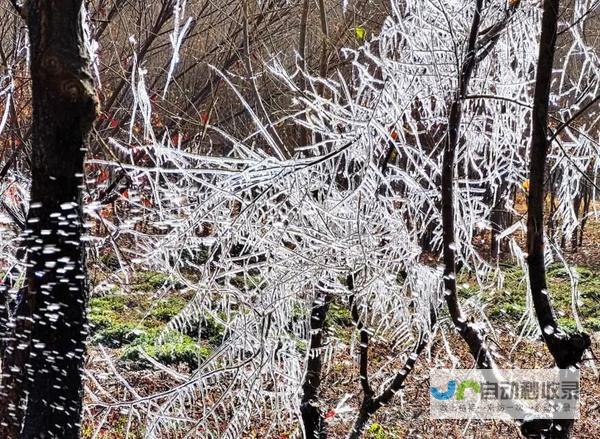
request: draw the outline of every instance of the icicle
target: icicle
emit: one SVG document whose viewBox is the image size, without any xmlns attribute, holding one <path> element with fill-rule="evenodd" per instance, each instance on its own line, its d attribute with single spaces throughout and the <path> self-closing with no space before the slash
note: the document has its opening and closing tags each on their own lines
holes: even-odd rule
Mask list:
<svg viewBox="0 0 600 439">
<path fill-rule="evenodd" d="M 184 17 L 186 5 L 186 0 L 178 0 L 174 6 L 173 30 L 169 38 L 173 49 L 173 52 L 163 92 L 163 98 L 165 98 L 167 93 L 168 88 L 173 76 L 174 70 L 180 59 L 179 54 L 184 39 L 193 21 L 192 17 L 188 17 L 182 28 L 181 23 Z"/>
</svg>

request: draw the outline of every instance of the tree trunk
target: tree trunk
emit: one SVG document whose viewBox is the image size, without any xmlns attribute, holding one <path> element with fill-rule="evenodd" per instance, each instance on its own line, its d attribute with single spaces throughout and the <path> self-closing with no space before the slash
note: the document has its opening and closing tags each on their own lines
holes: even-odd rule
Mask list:
<svg viewBox="0 0 600 439">
<path fill-rule="evenodd" d="M 327 437 L 326 424 L 320 409 L 318 401 L 321 382 L 321 376 L 323 356 L 322 354 L 325 320 L 328 312 L 331 299 L 330 295 L 326 293 L 319 293 L 315 300 L 311 311 L 310 322 L 310 341 L 308 349 L 307 372 L 302 386 L 303 394 L 300 407 L 305 433 L 307 439 L 324 439 Z"/>
<path fill-rule="evenodd" d="M 543 339 L 559 368 L 577 367 L 585 351 L 590 345 L 590 338 L 585 332 L 568 335 L 561 330 L 556 319 L 547 288 L 544 258 L 544 211 L 545 191 L 544 187 L 546 160 L 550 143 L 548 137 L 548 111 L 559 11 L 559 0 L 545 0 L 542 21 L 542 27 L 532 115 L 532 141 L 530 155 L 530 188 L 528 200 L 527 242 L 529 278 L 533 303 Z M 529 438 L 551 437 L 556 438 L 568 438 L 573 424 L 573 420 L 540 420 L 524 423 L 521 429 L 523 434 Z"/>
<path fill-rule="evenodd" d="M 593 198 L 593 189 L 591 185 L 585 183 L 584 187 L 583 204 L 583 212 L 581 216 L 580 224 L 577 231 L 579 235 L 578 245 L 580 248 L 583 244 L 584 231 L 587 221 L 591 202 Z"/>
<path fill-rule="evenodd" d="M 82 18 L 82 0 L 30 0 L 22 14 L 26 19 L 29 31 L 32 90 L 32 176 L 31 201 L 23 243 L 28 251 L 26 285 L 13 319 L 13 333 L 3 357 L 0 417 L 0 438 L 79 438 L 82 405 L 82 371 L 87 331 L 87 287 L 84 246 L 82 242 L 83 218 L 81 195 L 83 180 L 83 163 L 87 139 L 96 115 L 97 102 L 83 41 Z"/>
<path fill-rule="evenodd" d="M 490 251 L 490 256 L 494 259 L 499 259 L 506 250 L 507 252 L 507 240 L 503 239 L 499 242 L 496 237 L 511 224 L 512 220 L 510 212 L 505 208 L 505 199 L 509 197 L 512 190 L 508 183 L 505 179 L 500 185 L 500 187 L 496 194 L 493 195 L 491 201 L 493 207 L 490 217 L 491 228 Z"/>
<path fill-rule="evenodd" d="M 462 312 L 457 293 L 456 282 L 457 265 L 456 258 L 455 228 L 454 185 L 455 157 L 460 138 L 460 129 L 463 112 L 463 103 L 473 71 L 477 64 L 477 44 L 483 1 L 477 0 L 468 42 L 467 52 L 460 71 L 459 82 L 450 110 L 447 135 L 444 147 L 442 169 L 441 186 L 444 272 L 444 295 L 451 319 L 457 330 L 468 346 L 471 354 L 475 360 L 478 367 L 484 369 L 492 368 L 494 364 L 491 355 L 484 342 L 483 337 L 475 326 L 468 323 Z"/>
</svg>

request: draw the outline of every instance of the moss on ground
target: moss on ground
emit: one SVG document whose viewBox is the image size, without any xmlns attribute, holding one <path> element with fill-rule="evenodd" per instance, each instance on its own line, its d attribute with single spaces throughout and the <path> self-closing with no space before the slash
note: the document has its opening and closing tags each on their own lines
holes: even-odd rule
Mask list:
<svg viewBox="0 0 600 439">
<path fill-rule="evenodd" d="M 98 258 L 98 262 L 102 264 L 107 268 L 113 270 L 120 268 L 120 265 L 119 260 L 115 253 L 112 251 L 110 251 L 103 254 Z"/>
<path fill-rule="evenodd" d="M 301 354 L 306 354 L 308 347 L 308 341 L 295 338 L 295 344 L 297 351 Z"/>
<path fill-rule="evenodd" d="M 149 270 L 150 271 L 142 271 L 136 274 L 132 287 L 132 291 L 138 291 L 153 292 L 171 283 L 174 288 L 181 288 L 182 285 L 178 284 L 174 284 L 172 282 L 169 275 L 161 272 Z"/>
<path fill-rule="evenodd" d="M 240 274 L 233 277 L 230 282 L 233 286 L 239 289 L 244 291 L 248 291 L 256 289 L 260 289 L 264 287 L 264 279 L 260 276 L 256 275 Z"/>
<path fill-rule="evenodd" d="M 168 322 L 182 311 L 186 304 L 186 300 L 181 297 L 173 297 L 166 299 L 160 299 L 152 308 L 149 315 L 150 318 L 163 322 Z"/>
<path fill-rule="evenodd" d="M 329 309 L 325 319 L 325 326 L 326 330 L 330 331 L 333 335 L 341 340 L 348 342 L 351 340 L 352 334 L 354 327 L 352 316 L 350 311 L 346 305 L 333 302 L 329 305 Z"/>
<path fill-rule="evenodd" d="M 208 341 L 212 345 L 216 346 L 220 344 L 223 340 L 225 332 L 225 327 L 220 323 L 211 315 L 206 315 L 203 320 L 200 326 L 200 339 Z M 223 321 L 225 320 L 224 316 L 219 316 Z"/>
<path fill-rule="evenodd" d="M 136 309 L 135 299 L 130 296 L 122 294 L 113 294 L 104 296 L 92 298 L 90 301 L 89 320 L 92 325 L 93 332 L 106 328 L 117 323 L 121 323 L 133 321 L 138 317 L 140 311 Z"/>
<path fill-rule="evenodd" d="M 161 329 L 153 328 L 144 332 L 131 343 L 125 347 L 121 357 L 123 359 L 137 362 L 144 361 L 140 351 L 144 351 L 148 355 L 162 363 L 167 365 L 178 364 L 186 364 L 192 370 L 196 368 L 198 363 L 209 357 L 212 349 L 208 346 L 199 344 L 196 340 L 188 336 L 175 331 L 169 330 L 161 334 Z"/>
<path fill-rule="evenodd" d="M 365 439 L 391 439 L 397 437 L 397 435 L 391 428 L 385 427 L 381 424 L 377 422 L 372 422 L 365 432 Z"/>
<path fill-rule="evenodd" d="M 526 281 L 524 272 L 520 268 L 512 266 L 504 270 L 505 280 L 503 289 L 491 291 L 483 294 L 488 306 L 488 312 L 491 317 L 497 320 L 507 320 L 511 322 L 517 322 L 526 310 Z M 579 278 L 578 287 L 580 294 L 578 305 L 578 313 L 585 331 L 600 331 L 600 308 L 598 304 L 600 300 L 600 271 L 593 271 L 583 266 L 574 268 Z M 569 274 L 562 264 L 552 266 L 548 269 L 547 276 L 548 289 L 554 306 L 559 316 L 559 322 L 565 331 L 575 331 L 576 323 L 573 317 L 571 306 L 571 286 Z"/>
<path fill-rule="evenodd" d="M 92 339 L 92 343 L 101 344 L 108 347 L 115 348 L 119 348 L 135 341 L 148 328 L 138 325 L 133 322 L 115 322 L 94 333 Z"/>
<path fill-rule="evenodd" d="M 211 353 L 213 346 L 219 343 L 225 329 L 212 318 L 207 318 L 201 327 L 199 342 L 190 334 L 185 334 L 172 330 L 167 330 L 167 323 L 180 312 L 186 304 L 186 299 L 176 293 L 157 300 L 150 294 L 139 293 L 126 295 L 122 293 L 93 298 L 90 302 L 89 318 L 92 334 L 90 340 L 92 344 L 100 344 L 117 350 L 122 360 L 137 362 L 144 361 L 139 350 L 145 351 L 148 355 L 165 364 L 185 364 L 194 369 L 200 360 L 207 358 Z M 168 277 L 151 272 L 144 272 L 135 278 L 142 283 L 133 291 L 152 291 L 158 285 L 168 281 Z"/>
<path fill-rule="evenodd" d="M 343 327 L 353 327 L 353 321 L 351 313 L 347 306 L 339 305 L 335 303 L 331 303 L 327 314 L 325 323 L 326 327 L 330 327 L 335 325 Z"/>
<path fill-rule="evenodd" d="M 144 361 L 140 350 L 164 364 L 185 364 L 192 369 L 196 367 L 199 361 L 209 357 L 212 348 L 208 342 L 198 342 L 190 336 L 171 330 L 166 330 L 166 323 L 184 307 L 185 303 L 180 297 L 169 299 L 162 299 L 144 320 L 144 307 L 148 305 L 148 301 L 140 297 L 131 298 L 121 295 L 92 299 L 90 317 L 93 329 L 91 342 L 120 350 L 120 358 L 127 361 L 140 362 Z M 136 306 L 132 307 L 130 302 L 135 302 Z"/>
</svg>

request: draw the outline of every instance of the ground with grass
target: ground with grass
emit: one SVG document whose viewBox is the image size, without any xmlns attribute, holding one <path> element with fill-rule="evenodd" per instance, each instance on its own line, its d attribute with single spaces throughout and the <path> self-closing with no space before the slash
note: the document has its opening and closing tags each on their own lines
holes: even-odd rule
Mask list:
<svg viewBox="0 0 600 439">
<path fill-rule="evenodd" d="M 165 273 L 145 271 L 134 275 L 129 285 L 104 288 L 102 293 L 91 298 L 89 315 L 92 326 L 90 341 L 89 367 L 107 371 L 98 387 L 110 387 L 113 380 L 118 385 L 119 377 L 107 365 L 107 357 L 116 363 L 122 377 L 142 396 L 170 389 L 174 373 L 190 374 L 217 347 L 223 336 L 223 328 L 210 319 L 184 333 L 169 330 L 168 324 L 185 306 L 191 295 L 181 285 L 173 284 Z M 440 318 L 442 329 L 436 333 L 428 352 L 420 358 L 401 395 L 375 415 L 364 437 L 370 439 L 415 438 L 506 438 L 519 437 L 515 423 L 496 421 L 437 421 L 429 419 L 429 369 L 436 367 L 472 368 L 473 361 L 462 341 L 449 326 L 443 310 Z M 500 367 L 541 368 L 554 366 L 551 357 L 539 338 L 522 336 L 535 321 L 527 321 L 526 279 L 522 269 L 507 263 L 501 267 L 502 276 L 481 291 L 468 273 L 462 273 L 459 279 L 461 299 L 467 304 L 472 300 L 482 305 L 495 331 L 488 334 L 488 341 L 494 347 Z M 350 313 L 345 304 L 333 302 L 325 323 L 328 343 L 333 346 L 334 355 L 324 371 L 321 396 L 331 438 L 343 438 L 351 425 L 361 398 L 358 365 L 351 346 L 355 343 L 355 330 Z M 561 263 L 550 266 L 548 272 L 549 290 L 563 328 L 568 331 L 575 330 L 579 324 L 593 336 L 593 352 L 597 352 L 600 342 L 600 267 L 594 264 L 584 265 L 575 260 L 568 270 Z M 581 419 L 577 421 L 574 437 L 600 437 L 600 406 L 597 400 L 600 390 L 598 376 L 592 366 L 592 353 L 582 365 Z M 94 430 L 92 420 L 102 416 L 103 410 L 97 409 L 87 412 L 83 432 L 83 438 L 117 439 L 145 437 L 142 425 L 131 425 L 127 416 L 112 413 L 99 431 Z M 392 342 L 378 340 L 371 345 L 371 373 L 381 382 L 403 366 L 402 354 L 391 349 Z M 283 439 L 297 437 L 298 429 L 265 434 L 261 421 L 257 420 L 255 429 L 246 437 Z M 260 286 L 260 279 L 234 279 L 242 287 L 254 288 Z M 298 340 L 297 347 L 300 352 L 306 351 L 306 340 Z M 579 293 L 572 307 L 572 288 L 575 284 Z M 160 364 L 168 366 L 169 370 L 161 369 Z"/>
</svg>

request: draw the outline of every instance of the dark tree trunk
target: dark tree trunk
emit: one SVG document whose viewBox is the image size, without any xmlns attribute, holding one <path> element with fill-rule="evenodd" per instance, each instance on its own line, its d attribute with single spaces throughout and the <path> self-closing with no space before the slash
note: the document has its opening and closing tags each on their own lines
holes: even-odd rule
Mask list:
<svg viewBox="0 0 600 439">
<path fill-rule="evenodd" d="M 513 189 L 506 180 L 502 182 L 498 191 L 491 200 L 493 208 L 490 217 L 491 228 L 490 251 L 491 257 L 494 259 L 501 257 L 503 253 L 507 251 L 507 240 L 505 239 L 498 241 L 497 237 L 512 222 L 512 216 L 505 206 L 505 199 L 510 196 L 510 194 Z"/>
<path fill-rule="evenodd" d="M 548 137 L 548 111 L 559 11 L 559 0 L 545 0 L 544 4 L 538 63 L 532 115 L 532 139 L 530 157 L 530 188 L 528 202 L 527 242 L 529 278 L 534 307 L 543 338 L 550 352 L 559 368 L 577 367 L 585 351 L 590 345 L 590 338 L 585 332 L 568 335 L 561 330 L 556 319 L 547 288 L 544 258 L 544 209 L 545 191 L 544 187 L 546 160 L 550 143 Z M 537 438 L 545 437 L 568 438 L 574 421 L 570 420 L 544 420 L 523 423 L 522 432 L 526 437 Z"/>
<path fill-rule="evenodd" d="M 32 176 L 31 203 L 23 242 L 28 251 L 26 285 L 13 319 L 13 333 L 3 357 L 0 417 L 0 438 L 79 438 L 82 405 L 82 371 L 87 331 L 86 307 L 87 303 L 87 287 L 84 246 L 81 240 L 83 227 L 81 192 L 83 181 L 83 164 L 87 138 L 96 115 L 97 102 L 83 42 L 82 19 L 82 0 L 30 0 L 22 13 L 29 29 L 33 116 L 32 125 Z"/>
<path fill-rule="evenodd" d="M 578 245 L 580 248 L 583 244 L 584 230 L 587 222 L 590 206 L 593 196 L 593 187 L 589 184 L 585 184 L 583 191 L 583 212 L 582 212 L 580 224 L 577 230 L 579 236 Z"/>
<path fill-rule="evenodd" d="M 323 336 L 326 316 L 328 312 L 331 298 L 328 294 L 324 293 L 318 295 L 314 302 L 312 307 L 309 326 L 310 328 L 310 342 L 308 348 L 308 353 L 307 370 L 303 385 L 303 394 L 301 402 L 301 414 L 306 436 L 307 439 L 324 439 L 327 437 L 326 424 L 320 409 L 318 402 L 321 381 Z"/>
<path fill-rule="evenodd" d="M 475 326 L 468 323 L 462 312 L 457 294 L 456 283 L 457 264 L 456 259 L 454 191 L 454 182 L 455 158 L 460 136 L 460 128 L 463 111 L 462 107 L 473 71 L 478 61 L 477 44 L 483 0 L 476 0 L 476 5 L 470 32 L 467 49 L 460 73 L 459 82 L 450 110 L 448 129 L 443 155 L 441 185 L 442 215 L 444 276 L 444 294 L 450 315 L 457 330 L 466 343 L 479 368 L 487 369 L 493 367 L 493 360 L 483 340 L 483 336 Z"/>
</svg>

